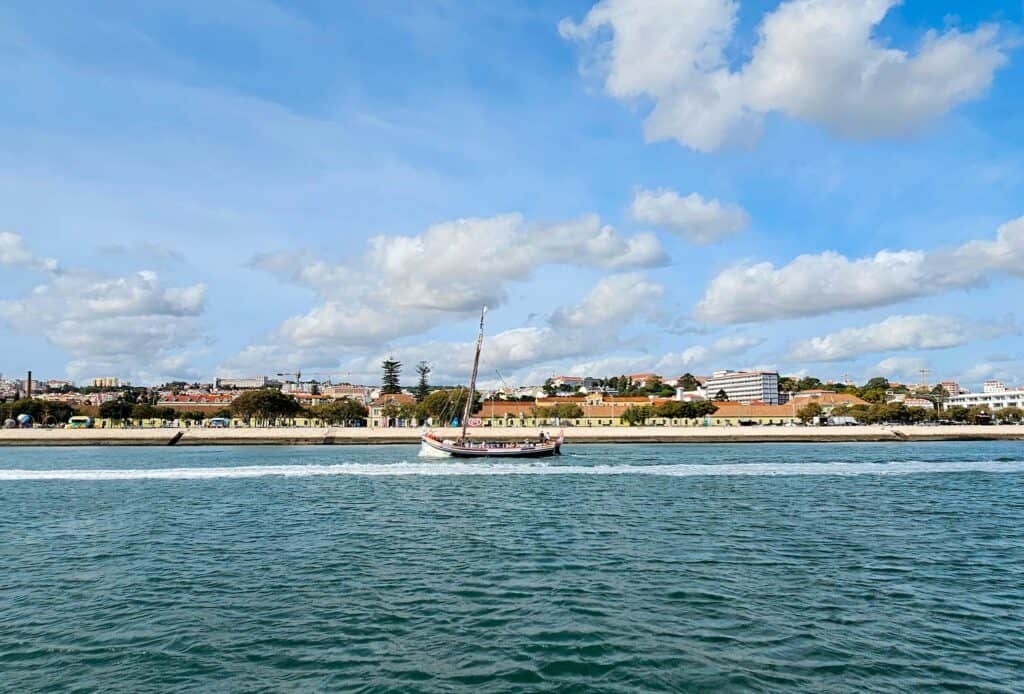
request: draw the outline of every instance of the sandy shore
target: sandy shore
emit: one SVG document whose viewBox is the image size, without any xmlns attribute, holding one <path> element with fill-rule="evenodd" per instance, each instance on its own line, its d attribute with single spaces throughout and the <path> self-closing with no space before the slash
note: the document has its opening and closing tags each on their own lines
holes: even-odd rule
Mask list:
<svg viewBox="0 0 1024 694">
<path fill-rule="evenodd" d="M 894 441 L 989 440 L 1024 440 L 1024 426 L 900 426 L 824 427 L 586 427 L 565 429 L 566 443 L 715 443 Z M 42 429 L 0 430 L 0 446 L 168 445 L 180 432 L 179 445 L 314 445 L 347 444 L 408 444 L 417 442 L 420 432 L 415 429 L 319 428 L 166 429 Z M 501 428 L 470 430 L 475 437 L 508 440 L 535 438 L 538 429 Z"/>
</svg>

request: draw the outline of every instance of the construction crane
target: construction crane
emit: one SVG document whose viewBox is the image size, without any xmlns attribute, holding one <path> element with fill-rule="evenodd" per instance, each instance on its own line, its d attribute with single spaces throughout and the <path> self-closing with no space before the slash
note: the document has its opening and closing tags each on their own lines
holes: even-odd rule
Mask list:
<svg viewBox="0 0 1024 694">
<path fill-rule="evenodd" d="M 293 372 L 279 372 L 275 375 L 283 377 L 289 377 L 294 380 L 288 381 L 293 384 L 294 389 L 298 392 L 301 388 L 301 377 L 303 373 L 300 369 Z M 333 377 L 351 377 L 352 372 L 306 372 L 304 375 L 318 377 L 327 377 L 328 381 Z"/>
</svg>

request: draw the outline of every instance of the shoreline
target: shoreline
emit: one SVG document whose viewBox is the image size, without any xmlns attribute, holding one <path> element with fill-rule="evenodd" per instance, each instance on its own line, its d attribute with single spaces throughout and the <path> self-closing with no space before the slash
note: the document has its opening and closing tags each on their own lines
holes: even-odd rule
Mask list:
<svg viewBox="0 0 1024 694">
<path fill-rule="evenodd" d="M 678 444 L 683 443 L 777 443 L 971 441 L 1024 441 L 1024 425 L 976 426 L 910 426 L 809 427 L 581 427 L 565 429 L 565 445 L 592 443 L 623 444 L 634 443 Z M 201 428 L 105 429 L 28 429 L 0 430 L 0 447 L 23 446 L 115 446 L 288 445 L 351 445 L 416 444 L 419 440 L 421 429 L 386 429 L 323 427 L 314 428 L 268 427 L 264 428 L 212 429 Z M 498 440 L 520 440 L 537 438 L 537 428 L 488 428 L 471 430 L 471 437 Z M 435 429 L 444 437 L 454 437 L 458 429 Z"/>
</svg>

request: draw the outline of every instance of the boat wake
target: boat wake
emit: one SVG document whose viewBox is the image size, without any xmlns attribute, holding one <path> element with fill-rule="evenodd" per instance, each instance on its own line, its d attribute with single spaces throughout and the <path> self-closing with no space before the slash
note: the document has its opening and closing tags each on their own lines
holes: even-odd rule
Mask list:
<svg viewBox="0 0 1024 694">
<path fill-rule="evenodd" d="M 132 469 L 56 469 L 50 470 L 0 469 L 0 482 L 17 481 L 54 481 L 192 480 L 271 477 L 360 476 L 499 476 L 522 475 L 633 475 L 674 477 L 823 475 L 827 476 L 924 474 L 929 473 L 1024 473 L 1024 460 L 991 460 L 940 462 L 918 461 L 897 461 L 881 463 L 781 463 L 637 465 L 558 465 L 547 463 L 508 463 L 406 462 L 387 464 L 355 463 L 324 465 L 298 465 Z"/>
</svg>

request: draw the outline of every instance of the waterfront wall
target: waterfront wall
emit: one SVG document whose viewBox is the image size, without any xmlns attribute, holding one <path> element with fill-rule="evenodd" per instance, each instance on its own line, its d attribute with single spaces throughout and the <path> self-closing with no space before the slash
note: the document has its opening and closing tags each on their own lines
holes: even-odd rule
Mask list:
<svg viewBox="0 0 1024 694">
<path fill-rule="evenodd" d="M 980 426 L 958 426 L 760 427 L 592 427 L 565 430 L 566 443 L 713 443 L 895 441 L 990 440 L 1024 440 L 1024 425 Z M 413 444 L 418 442 L 420 429 L 383 429 L 331 427 L 226 429 L 197 428 L 187 429 L 32 429 L 0 430 L 0 446 L 168 445 L 173 438 L 178 438 L 177 445 L 308 445 L 341 444 Z M 535 439 L 539 430 L 532 428 L 504 428 L 470 431 L 474 437 L 502 440 Z M 443 436 L 456 436 L 458 430 L 434 430 Z"/>
</svg>

